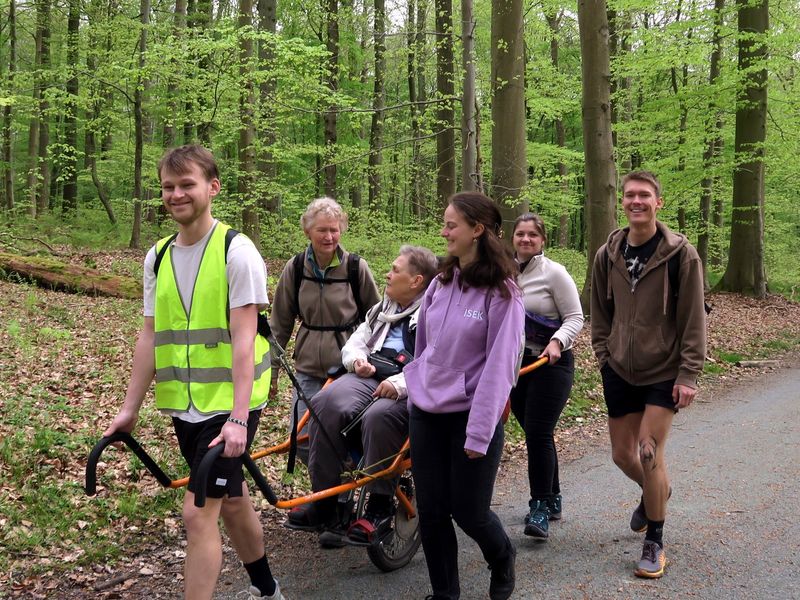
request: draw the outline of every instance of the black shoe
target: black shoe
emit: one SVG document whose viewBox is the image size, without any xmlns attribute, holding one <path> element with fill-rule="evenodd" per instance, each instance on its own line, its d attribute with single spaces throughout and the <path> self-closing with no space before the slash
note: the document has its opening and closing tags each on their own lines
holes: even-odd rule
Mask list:
<svg viewBox="0 0 800 600">
<path fill-rule="evenodd" d="M 320 547 L 326 549 L 333 549 L 342 548 L 348 544 L 346 540 L 346 529 L 332 526 L 324 529 L 319 535 L 318 539 Z"/>
<path fill-rule="evenodd" d="M 562 498 L 561 494 L 557 494 L 548 502 L 548 506 L 550 514 L 549 519 L 550 521 L 559 520 L 562 518 Z"/>
<path fill-rule="evenodd" d="M 349 544 L 346 538 L 348 529 L 352 520 L 352 501 L 342 502 L 336 501 L 333 515 L 325 524 L 319 536 L 319 543 L 322 548 L 327 549 L 341 548 Z"/>
<path fill-rule="evenodd" d="M 335 504 L 332 505 L 328 498 L 314 503 L 299 506 L 290 510 L 287 520 L 284 522 L 284 526 L 291 529 L 305 531 L 321 531 L 331 524 L 335 523 Z"/>
<path fill-rule="evenodd" d="M 644 505 L 643 496 L 642 496 L 639 503 L 633 512 L 630 521 L 630 527 L 632 531 L 641 533 L 647 530 L 647 517 Z"/>
<path fill-rule="evenodd" d="M 491 573 L 489 592 L 490 600 L 506 600 L 511 597 L 515 587 L 515 566 L 516 550 L 512 544 L 510 550 L 506 557 L 494 565 L 490 565 Z"/>
<path fill-rule="evenodd" d="M 362 545 L 367 545 L 383 539 L 392 529 L 392 516 L 391 512 L 374 512 L 366 511 L 363 517 L 352 524 L 346 533 L 349 541 L 355 544 Z"/>
</svg>

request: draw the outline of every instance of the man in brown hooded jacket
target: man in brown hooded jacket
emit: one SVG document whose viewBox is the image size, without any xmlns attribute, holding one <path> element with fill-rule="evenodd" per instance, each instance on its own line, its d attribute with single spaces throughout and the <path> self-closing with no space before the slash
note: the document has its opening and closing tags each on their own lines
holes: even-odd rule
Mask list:
<svg viewBox="0 0 800 600">
<path fill-rule="evenodd" d="M 608 411 L 613 460 L 625 474 L 642 488 L 642 497 L 631 519 L 630 527 L 635 531 L 646 533 L 642 556 L 634 573 L 639 577 L 657 578 L 662 576 L 666 562 L 662 536 L 667 501 L 671 492 L 665 462 L 665 445 L 675 412 L 693 402 L 697 389 L 697 377 L 702 370 L 705 357 L 706 337 L 702 265 L 696 250 L 682 234 L 672 232 L 655 217 L 663 203 L 660 184 L 652 172 L 636 171 L 624 176 L 622 205 L 629 225 L 611 233 L 606 244 L 596 251 L 593 268 L 591 304 L 591 332 L 593 349 L 600 365 Z"/>
</svg>

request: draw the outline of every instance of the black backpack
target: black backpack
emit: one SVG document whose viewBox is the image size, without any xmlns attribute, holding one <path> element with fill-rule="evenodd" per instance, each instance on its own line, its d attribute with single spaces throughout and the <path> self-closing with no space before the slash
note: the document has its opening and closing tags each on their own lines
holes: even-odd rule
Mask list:
<svg viewBox="0 0 800 600">
<path fill-rule="evenodd" d="M 321 281 L 315 277 L 310 277 L 305 274 L 304 266 L 306 254 L 305 250 L 293 256 L 294 283 L 294 311 L 301 321 L 302 326 L 310 330 L 319 331 L 345 332 L 351 330 L 365 319 L 367 310 L 364 306 L 360 293 L 359 274 L 360 256 L 354 253 L 348 254 L 347 267 L 347 279 L 324 279 L 324 283 L 349 283 L 357 308 L 357 317 L 345 324 L 336 326 L 324 325 L 314 325 L 307 323 L 300 310 L 299 301 L 299 292 L 303 279 L 317 282 Z"/>
<path fill-rule="evenodd" d="M 169 247 L 177 237 L 178 233 L 176 233 L 169 237 L 165 244 L 160 249 L 156 256 L 154 264 L 154 273 L 157 277 L 159 268 L 165 254 Z M 225 262 L 227 262 L 227 254 L 231 243 L 235 236 L 239 234 L 239 232 L 231 228 L 226 232 L 224 250 Z"/>
</svg>

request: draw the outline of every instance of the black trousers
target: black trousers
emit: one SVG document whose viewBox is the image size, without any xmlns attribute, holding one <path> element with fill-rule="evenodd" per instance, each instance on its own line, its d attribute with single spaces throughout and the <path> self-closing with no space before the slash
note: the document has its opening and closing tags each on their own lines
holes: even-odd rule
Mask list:
<svg viewBox="0 0 800 600">
<path fill-rule="evenodd" d="M 572 350 L 567 350 L 562 353 L 560 360 L 552 365 L 545 365 L 520 378 L 517 385 L 511 392 L 511 409 L 525 433 L 528 458 L 528 470 L 531 500 L 549 500 L 561 492 L 558 471 L 558 458 L 553 434 L 559 418 L 568 399 L 574 379 L 574 356 Z M 525 355 L 523 366 L 535 361 L 537 357 Z"/>
<path fill-rule="evenodd" d="M 490 509 L 495 479 L 500 461 L 504 437 L 503 425 L 498 423 L 485 457 L 469 459 L 464 450 L 468 412 L 437 414 L 429 413 L 412 406 L 410 413 L 410 433 L 412 469 L 416 489 L 421 538 L 433 592 L 437 598 L 458 599 L 460 595 L 458 568 L 458 546 L 453 521 L 468 535 L 477 542 L 488 564 L 493 565 L 505 559 L 512 550 L 512 544 L 497 516 Z"/>
</svg>

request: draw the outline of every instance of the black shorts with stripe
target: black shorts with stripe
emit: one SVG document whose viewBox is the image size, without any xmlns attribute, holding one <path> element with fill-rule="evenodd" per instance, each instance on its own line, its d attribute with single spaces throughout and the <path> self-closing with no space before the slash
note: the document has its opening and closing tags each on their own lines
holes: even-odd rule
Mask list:
<svg viewBox="0 0 800 600">
<path fill-rule="evenodd" d="M 181 452 L 190 468 L 190 476 L 188 486 L 189 491 L 196 493 L 195 482 L 196 474 L 202 460 L 209 449 L 208 444 L 218 436 L 230 414 L 222 414 L 197 423 L 191 423 L 173 417 L 173 424 Z M 242 483 L 244 479 L 241 457 L 229 458 L 219 457 L 213 465 L 209 474 L 206 492 L 208 498 L 237 497 L 242 496 Z M 261 410 L 253 410 L 248 415 L 247 452 L 257 431 Z"/>
</svg>

